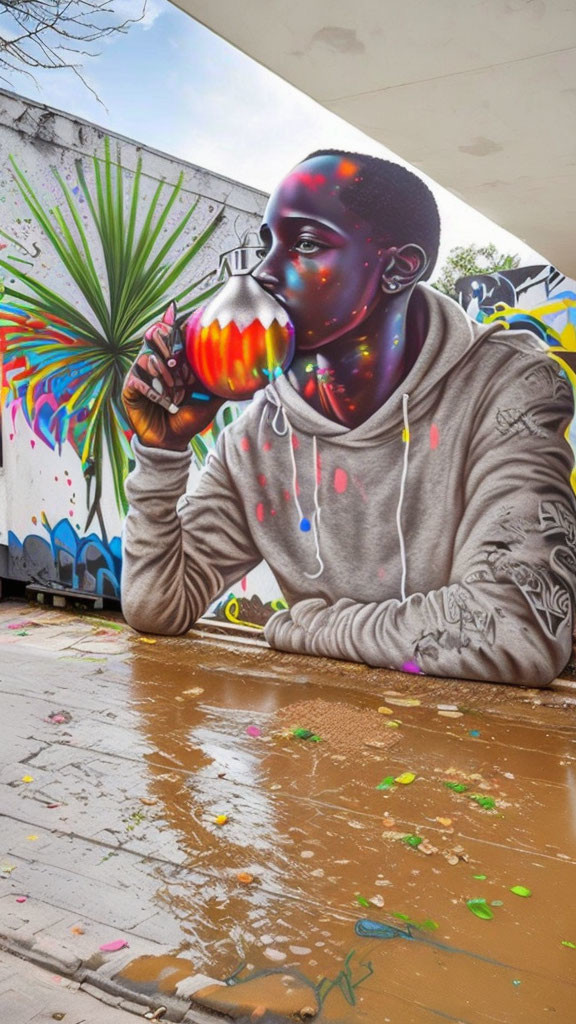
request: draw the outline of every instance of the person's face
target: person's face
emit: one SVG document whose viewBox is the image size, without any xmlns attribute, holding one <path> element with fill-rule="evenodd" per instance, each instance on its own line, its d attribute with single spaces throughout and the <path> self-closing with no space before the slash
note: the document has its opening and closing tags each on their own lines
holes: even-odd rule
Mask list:
<svg viewBox="0 0 576 1024">
<path fill-rule="evenodd" d="M 297 349 L 310 349 L 323 345 L 352 331 L 374 310 L 383 297 L 380 287 L 382 272 L 389 258 L 389 251 L 381 244 L 370 224 L 345 206 L 339 195 L 362 171 L 351 160 L 334 156 L 312 158 L 298 165 L 281 183 L 269 200 L 260 230 L 266 256 L 252 274 L 260 285 L 276 297 L 286 310 L 294 326 Z"/>
</svg>

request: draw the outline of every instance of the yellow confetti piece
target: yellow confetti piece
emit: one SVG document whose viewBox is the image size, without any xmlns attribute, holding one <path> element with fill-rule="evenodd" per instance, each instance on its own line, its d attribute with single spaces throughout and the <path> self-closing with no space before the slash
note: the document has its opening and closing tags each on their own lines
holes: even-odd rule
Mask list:
<svg viewBox="0 0 576 1024">
<path fill-rule="evenodd" d="M 378 713 L 385 715 L 392 715 L 394 712 L 389 708 L 385 706 L 382 706 L 378 708 Z"/>
<path fill-rule="evenodd" d="M 222 814 L 215 817 L 214 822 L 216 824 L 220 826 L 221 826 L 227 823 L 228 819 L 228 815 L 224 814 Z"/>
<path fill-rule="evenodd" d="M 29 835 L 25 838 L 30 841 L 35 841 L 39 839 L 38 835 Z"/>
<path fill-rule="evenodd" d="M 408 772 L 404 772 L 395 778 L 395 782 L 399 784 L 405 785 L 409 785 L 415 780 L 416 776 L 414 773 Z"/>
<path fill-rule="evenodd" d="M 437 822 L 446 827 L 449 827 L 452 823 L 453 819 L 452 819 L 448 817 L 437 817 L 436 820 Z"/>
<path fill-rule="evenodd" d="M 421 700 L 417 698 L 411 697 L 389 697 L 388 702 L 394 706 L 407 707 L 415 707 L 421 705 Z"/>
<path fill-rule="evenodd" d="M 25 783 L 30 783 L 34 781 L 33 777 L 29 775 L 24 775 L 26 776 L 23 776 L 21 781 Z"/>
<path fill-rule="evenodd" d="M 156 644 L 157 640 L 152 638 L 142 637 L 137 637 L 138 641 L 143 643 L 150 644 Z"/>
<path fill-rule="evenodd" d="M 385 721 L 385 725 L 390 728 L 398 728 L 401 723 L 397 720 L 391 720 L 386 722 Z"/>
<path fill-rule="evenodd" d="M 437 715 L 452 718 L 459 718 L 463 716 L 463 713 L 459 711 L 443 710 L 439 710 Z"/>
</svg>

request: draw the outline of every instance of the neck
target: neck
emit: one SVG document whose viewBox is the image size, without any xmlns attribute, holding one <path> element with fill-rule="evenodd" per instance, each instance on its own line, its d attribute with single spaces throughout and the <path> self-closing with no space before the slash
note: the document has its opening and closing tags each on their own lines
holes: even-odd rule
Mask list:
<svg viewBox="0 0 576 1024">
<path fill-rule="evenodd" d="M 409 315 L 408 306 L 412 291 L 380 300 L 373 312 L 353 331 L 317 349 L 297 352 L 287 376 L 291 384 L 315 410 L 330 419 L 352 428 L 365 421 L 385 403 L 406 377 L 414 364 L 423 344 L 425 333 L 417 318 Z"/>
</svg>

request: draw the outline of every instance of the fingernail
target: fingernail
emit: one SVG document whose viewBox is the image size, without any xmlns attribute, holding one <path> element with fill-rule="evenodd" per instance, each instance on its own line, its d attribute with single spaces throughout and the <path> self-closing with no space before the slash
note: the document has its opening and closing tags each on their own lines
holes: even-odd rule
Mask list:
<svg viewBox="0 0 576 1024">
<path fill-rule="evenodd" d="M 179 412 L 179 407 L 177 406 L 173 403 L 171 403 L 168 408 L 168 410 L 171 414 L 175 414 Z"/>
</svg>

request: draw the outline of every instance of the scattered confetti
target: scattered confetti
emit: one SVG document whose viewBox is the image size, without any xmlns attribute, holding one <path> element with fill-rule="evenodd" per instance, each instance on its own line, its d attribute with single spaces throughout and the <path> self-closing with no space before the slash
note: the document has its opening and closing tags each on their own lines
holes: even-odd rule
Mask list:
<svg viewBox="0 0 576 1024">
<path fill-rule="evenodd" d="M 0 866 L 0 875 L 7 877 L 16 869 L 16 865 L 14 865 L 7 863 L 2 863 Z"/>
<path fill-rule="evenodd" d="M 22 904 L 26 902 L 27 901 L 27 897 L 25 896 L 21 896 L 16 898 L 16 902 L 20 904 Z"/>
<path fill-rule="evenodd" d="M 479 918 L 485 920 L 489 920 L 493 919 L 493 914 L 485 899 L 470 899 L 466 901 L 467 908 Z"/>
<path fill-rule="evenodd" d="M 472 877 L 476 880 L 481 880 L 483 881 L 487 879 L 487 876 L 484 874 L 477 874 Z"/>
<path fill-rule="evenodd" d="M 183 691 L 182 692 L 184 696 L 198 696 L 204 693 L 204 688 L 200 687 L 194 687 Z"/>
<path fill-rule="evenodd" d="M 437 709 L 443 711 L 457 711 L 458 709 L 457 705 L 447 704 L 439 704 L 438 706 L 437 704 Z"/>
<path fill-rule="evenodd" d="M 371 897 L 369 901 L 370 904 L 380 909 L 384 908 L 384 898 L 380 895 L 376 895 Z"/>
<path fill-rule="evenodd" d="M 25 837 L 30 841 L 37 841 L 39 837 L 37 836 L 39 835 L 32 834 Z"/>
<path fill-rule="evenodd" d="M 455 710 L 438 710 L 438 715 L 440 716 L 452 718 L 458 718 L 463 716 L 462 712 Z"/>
<path fill-rule="evenodd" d="M 366 908 L 369 908 L 371 904 L 369 900 L 368 900 L 364 897 L 358 894 L 356 894 L 356 900 L 359 905 Z"/>
<path fill-rule="evenodd" d="M 140 797 L 140 802 L 144 805 L 148 806 L 152 806 L 156 805 L 157 801 L 156 799 L 152 799 L 147 797 Z"/>
<path fill-rule="evenodd" d="M 405 772 L 396 777 L 395 782 L 404 785 L 408 785 L 412 783 L 416 778 L 415 774 L 411 772 Z"/>
<path fill-rule="evenodd" d="M 515 986 L 519 986 L 521 984 L 521 980 L 514 979 L 513 981 L 513 985 Z"/>
<path fill-rule="evenodd" d="M 24 775 L 26 776 L 23 776 L 21 781 L 25 783 L 30 783 L 34 781 L 34 777 L 33 777 L 29 775 Z"/>
<path fill-rule="evenodd" d="M 77 935 L 81 935 L 85 934 L 85 930 L 81 926 L 75 925 L 70 930 L 72 934 Z"/>
<path fill-rule="evenodd" d="M 473 738 L 479 738 L 481 734 L 479 730 L 478 730 L 472 729 L 474 730 L 469 730 L 469 735 Z"/>
<path fill-rule="evenodd" d="M 448 827 L 452 825 L 452 821 L 454 820 L 448 817 L 437 817 L 435 820 L 440 824 L 446 827 Z"/>
<path fill-rule="evenodd" d="M 398 728 L 401 723 L 400 721 L 390 719 L 392 720 L 387 721 L 384 723 L 387 727 L 392 728 Z"/>
<path fill-rule="evenodd" d="M 244 885 L 251 885 L 254 881 L 254 875 L 247 872 L 241 872 L 237 874 L 237 878 L 238 882 Z"/>
<path fill-rule="evenodd" d="M 220 814 L 214 818 L 214 823 L 217 825 L 221 826 L 227 823 L 228 821 L 228 815 L 226 814 Z"/>
<path fill-rule="evenodd" d="M 129 946 L 129 943 L 124 939 L 119 939 L 104 944 L 99 947 L 100 951 L 105 952 L 113 952 L 118 951 Z"/>
<path fill-rule="evenodd" d="M 378 708 L 378 713 L 385 715 L 393 715 L 394 712 L 389 708 L 385 706 L 382 706 Z"/>
<path fill-rule="evenodd" d="M 529 897 L 533 894 L 530 889 L 520 885 L 516 885 L 518 886 L 511 887 L 510 891 L 514 894 L 521 897 Z"/>
<path fill-rule="evenodd" d="M 250 725 L 245 730 L 246 734 L 254 738 L 259 737 L 263 734 L 259 727 L 254 725 Z"/>
<path fill-rule="evenodd" d="M 426 839 L 418 845 L 418 852 L 428 855 L 436 854 L 438 852 L 438 848 L 433 845 L 428 839 Z"/>
<path fill-rule="evenodd" d="M 72 720 L 72 716 L 69 711 L 61 710 L 62 711 L 54 712 L 50 713 L 46 721 L 52 724 L 68 724 Z"/>
<path fill-rule="evenodd" d="M 444 786 L 454 792 L 459 793 L 464 793 L 468 791 L 468 786 L 462 783 L 451 782 L 450 781 L 444 782 Z"/>
<path fill-rule="evenodd" d="M 157 640 L 153 638 L 143 637 L 137 637 L 138 641 L 142 643 L 149 644 L 156 644 Z"/>
<path fill-rule="evenodd" d="M 574 943 L 568 940 L 562 940 L 561 943 L 562 946 L 573 949 L 576 949 L 576 943 Z"/>
<path fill-rule="evenodd" d="M 393 776 L 388 776 L 379 783 L 376 787 L 377 790 L 388 790 L 394 786 L 395 780 Z"/>
</svg>

